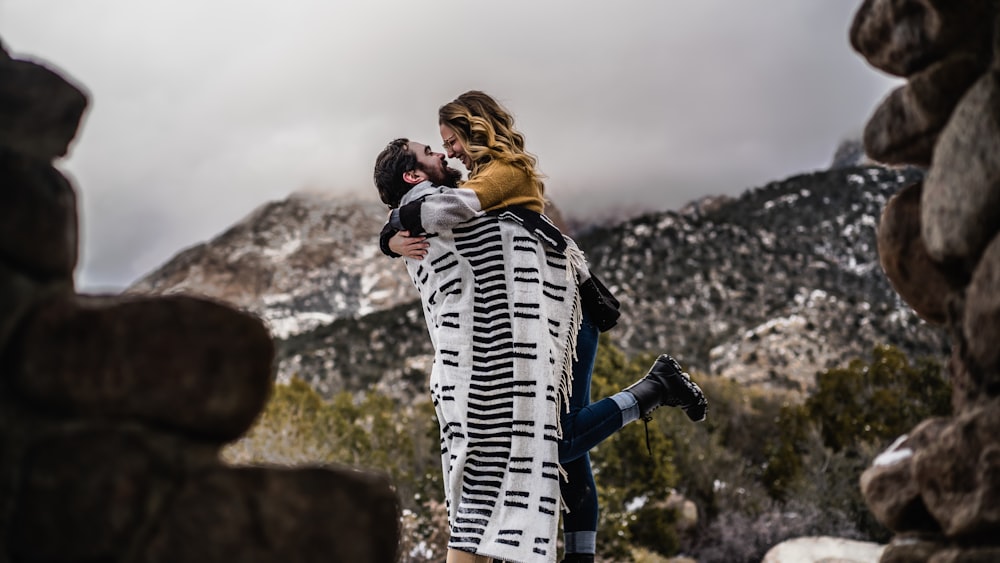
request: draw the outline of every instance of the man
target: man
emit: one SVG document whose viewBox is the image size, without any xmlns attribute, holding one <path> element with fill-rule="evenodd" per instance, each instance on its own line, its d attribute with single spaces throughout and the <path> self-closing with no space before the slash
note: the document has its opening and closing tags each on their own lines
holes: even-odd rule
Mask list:
<svg viewBox="0 0 1000 563">
<path fill-rule="evenodd" d="M 403 138 L 391 141 L 378 157 L 374 174 L 375 183 L 381 199 L 392 209 L 398 208 L 401 199 L 414 186 L 424 181 L 429 181 L 436 185 L 456 188 L 461 178 L 461 172 L 448 166 L 444 154 L 431 151 L 429 146 Z"/>
<path fill-rule="evenodd" d="M 597 501 L 586 451 L 618 429 L 663 404 L 683 407 L 693 421 L 704 418 L 706 402 L 700 390 L 669 356 L 661 356 L 646 377 L 624 391 L 597 403 L 589 404 L 589 384 L 598 333 L 593 318 L 606 330 L 617 320 L 617 303 L 604 307 L 592 303 L 602 296 L 595 289 L 582 305 L 579 283 L 567 283 L 567 278 L 596 287 L 579 250 L 541 215 L 514 206 L 492 214 L 484 213 L 475 190 L 444 187 L 435 184 L 455 184 L 459 173 L 445 165 L 444 156 L 419 143 L 397 138 L 376 159 L 375 182 L 382 200 L 393 209 L 380 243 L 388 255 L 388 237 L 397 230 L 437 233 L 433 246 L 421 237 L 407 237 L 399 253 L 407 256 L 407 266 L 420 292 L 436 356 L 431 378 L 432 393 L 442 427 L 443 461 L 453 534 L 448 561 L 458 561 L 462 550 L 513 560 L 531 556 L 510 551 L 501 536 L 499 546 L 487 547 L 493 514 L 469 542 L 454 531 L 470 529 L 455 499 L 464 499 L 468 475 L 478 476 L 480 459 L 469 466 L 455 463 L 454 448 L 475 451 L 478 445 L 455 439 L 455 429 L 465 440 L 464 428 L 484 425 L 454 408 L 456 396 L 444 397 L 442 389 L 454 390 L 480 376 L 475 367 L 489 368 L 496 357 L 513 357 L 516 361 L 488 377 L 492 389 L 516 394 L 523 384 L 545 384 L 548 401 L 521 404 L 523 416 L 550 422 L 528 433 L 525 418 L 507 417 L 499 423 L 491 411 L 487 419 L 498 432 L 489 438 L 532 435 L 539 440 L 526 447 L 543 457 L 542 474 L 552 467 L 551 440 L 559 441 L 558 456 L 571 478 L 562 484 L 562 495 L 573 516 L 591 514 L 576 532 L 566 518 L 567 561 L 593 561 Z M 535 549 L 554 556 L 554 539 L 545 532 L 535 532 Z M 572 362 L 572 398 L 567 398 L 566 353 L 575 347 L 579 358 Z M 497 493 L 525 495 L 525 490 L 505 490 L 507 478 L 499 466 L 494 473 Z M 475 311 L 486 311 L 492 326 L 510 325 L 498 332 L 476 323 Z M 526 531 L 492 526 L 492 532 L 514 535 Z M 555 514 L 532 527 L 536 530 L 555 524 Z M 448 274 L 435 280 L 437 264 L 448 267 Z M 472 344 L 465 366 L 455 360 Z M 512 516 L 496 516 L 500 522 L 518 520 L 516 509 Z M 564 399 L 574 407 L 560 417 Z M 474 270 L 485 263 L 484 275 L 477 278 Z M 489 285 L 467 282 L 490 279 Z M 493 449 L 491 455 L 512 455 Z M 548 351 L 538 355 L 535 345 Z M 459 396 L 458 405 L 471 397 Z M 473 380 L 472 389 L 484 388 Z M 552 500 L 551 491 L 540 498 Z M 569 550 L 579 544 L 580 552 Z"/>
<path fill-rule="evenodd" d="M 448 562 L 482 561 L 491 558 L 529 563 L 554 562 L 561 494 L 558 449 L 560 404 L 569 395 L 571 363 L 579 321 L 575 266 L 570 259 L 533 238 L 519 224 L 466 207 L 472 219 L 449 230 L 440 231 L 427 243 L 424 260 L 406 259 L 407 268 L 420 294 L 428 329 L 435 351 L 429 386 L 441 430 L 443 472 L 451 532 Z M 423 145 L 401 139 L 391 143 L 375 162 L 375 183 L 384 202 L 397 210 L 441 189 L 428 180 L 452 177 L 442 159 Z M 548 297 L 539 289 L 546 283 Z M 533 276 L 516 274 L 530 270 Z"/>
</svg>

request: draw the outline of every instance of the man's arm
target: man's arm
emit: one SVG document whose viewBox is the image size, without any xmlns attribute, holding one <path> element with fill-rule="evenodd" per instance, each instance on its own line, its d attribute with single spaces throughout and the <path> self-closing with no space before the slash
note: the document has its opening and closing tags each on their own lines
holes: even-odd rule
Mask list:
<svg viewBox="0 0 1000 563">
<path fill-rule="evenodd" d="M 426 255 L 428 244 L 425 237 L 417 235 L 411 236 L 408 231 L 397 232 L 388 222 L 383 228 L 380 234 L 379 245 L 381 251 L 386 255 L 392 258 L 396 258 L 403 256 L 408 258 L 420 260 Z"/>
<path fill-rule="evenodd" d="M 408 231 L 412 233 L 435 233 L 450 230 L 455 226 L 483 214 L 478 195 L 474 191 L 463 188 L 446 188 L 411 202 L 392 211 L 389 224 L 398 231 Z"/>
<path fill-rule="evenodd" d="M 389 221 L 383 228 L 380 235 L 380 248 L 384 254 L 393 258 L 401 256 L 419 260 L 425 256 L 429 245 L 422 233 L 446 231 L 457 225 L 482 214 L 478 196 L 470 190 L 458 188 L 436 187 L 436 191 L 428 193 L 418 199 L 393 210 L 390 214 Z"/>
<path fill-rule="evenodd" d="M 393 250 L 391 241 L 399 234 L 397 230 L 392 227 L 389 223 L 386 223 L 380 232 L 379 243 L 380 250 L 386 255 L 392 258 L 399 258 L 402 254 Z"/>
</svg>

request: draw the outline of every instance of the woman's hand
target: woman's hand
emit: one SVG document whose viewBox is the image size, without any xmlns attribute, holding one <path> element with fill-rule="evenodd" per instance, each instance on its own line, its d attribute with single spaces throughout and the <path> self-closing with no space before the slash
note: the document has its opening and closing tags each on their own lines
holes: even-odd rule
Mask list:
<svg viewBox="0 0 1000 563">
<path fill-rule="evenodd" d="M 400 231 L 388 240 L 388 247 L 394 252 L 408 258 L 419 260 L 426 255 L 429 244 L 424 236 L 410 236 L 409 231 Z"/>
</svg>

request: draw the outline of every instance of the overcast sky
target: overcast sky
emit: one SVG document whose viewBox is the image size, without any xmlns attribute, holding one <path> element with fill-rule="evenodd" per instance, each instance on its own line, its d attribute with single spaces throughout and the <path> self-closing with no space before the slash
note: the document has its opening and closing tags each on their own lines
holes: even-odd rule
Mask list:
<svg viewBox="0 0 1000 563">
<path fill-rule="evenodd" d="M 871 68 L 848 46 L 847 31 L 861 0 L 656 0 L 611 2 L 591 0 L 0 0 L 0 37 L 13 57 L 42 59 L 87 88 L 92 104 L 69 156 L 58 164 L 74 179 L 80 198 L 82 256 L 76 282 L 82 291 L 120 290 L 187 247 L 216 235 L 260 205 L 303 189 L 376 198 L 370 175 L 376 153 L 392 138 L 403 136 L 440 146 L 436 108 L 468 89 L 482 89 L 510 108 L 548 180 L 546 193 L 567 214 L 586 217 L 612 207 L 631 211 L 676 209 L 702 195 L 735 194 L 797 173 L 826 168 L 841 140 L 858 135 L 877 103 L 899 82 Z"/>
</svg>

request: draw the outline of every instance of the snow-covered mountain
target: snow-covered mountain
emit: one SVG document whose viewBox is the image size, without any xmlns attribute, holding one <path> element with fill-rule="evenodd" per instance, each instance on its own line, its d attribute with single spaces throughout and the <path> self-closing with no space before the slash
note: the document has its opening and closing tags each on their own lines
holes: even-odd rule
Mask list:
<svg viewBox="0 0 1000 563">
<path fill-rule="evenodd" d="M 945 334 L 921 321 L 891 288 L 877 260 L 876 227 L 885 202 L 901 187 L 920 177 L 917 171 L 870 166 L 841 168 L 797 176 L 745 192 L 740 197 L 689 213 L 654 213 L 580 237 L 594 268 L 622 301 L 628 317 L 616 331 L 618 340 L 628 351 L 661 350 L 677 354 L 683 363 L 703 371 L 794 388 L 810 384 L 816 371 L 841 364 L 851 357 L 867 356 L 875 344 L 889 343 L 916 355 L 947 355 Z"/>
<path fill-rule="evenodd" d="M 810 386 L 816 372 L 868 354 L 874 344 L 891 343 L 914 355 L 946 356 L 946 335 L 917 318 L 891 289 L 878 264 L 875 233 L 879 215 L 889 197 L 920 174 L 911 170 L 891 170 L 874 166 L 848 166 L 790 178 L 753 189 L 736 198 L 706 198 L 677 211 L 656 212 L 613 225 L 592 228 L 577 237 L 596 272 L 623 302 L 623 319 L 610 335 L 628 354 L 668 351 L 691 369 L 775 388 L 803 390 Z M 212 241 L 184 251 L 129 291 L 163 293 L 186 291 L 210 295 L 261 315 L 278 337 L 280 379 L 298 375 L 327 395 L 343 389 L 355 391 L 375 388 L 401 398 L 423 392 L 431 350 L 415 292 L 402 264 L 380 255 L 376 239 L 386 211 L 378 204 L 300 195 L 265 205 Z"/>
<path fill-rule="evenodd" d="M 283 338 L 344 318 L 358 317 L 412 300 L 415 294 L 405 270 L 396 267 L 380 253 L 372 238 L 386 221 L 386 207 L 374 201 L 339 199 L 317 194 L 297 193 L 282 201 L 267 203 L 214 239 L 185 250 L 129 288 L 130 293 L 161 294 L 187 292 L 214 297 L 259 315 L 268 323 L 276 337 Z"/>
</svg>

